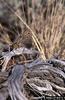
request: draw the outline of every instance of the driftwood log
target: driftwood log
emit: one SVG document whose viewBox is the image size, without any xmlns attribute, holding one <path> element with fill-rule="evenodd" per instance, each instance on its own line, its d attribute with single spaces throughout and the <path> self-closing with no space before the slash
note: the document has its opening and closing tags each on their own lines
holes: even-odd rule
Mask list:
<svg viewBox="0 0 65 100">
<path fill-rule="evenodd" d="M 34 54 L 39 54 L 39 52 L 35 50 L 31 50 L 24 48 L 19 48 L 10 52 L 6 53 L 3 54 L 1 59 L 0 59 L 1 61 L 3 57 L 4 59 L 4 61 L 2 65 L 2 70 L 0 72 L 0 100 L 44 100 L 42 99 L 48 96 L 56 96 L 58 97 L 63 96 L 63 100 L 64 100 L 65 92 L 65 62 L 64 60 L 52 58 L 45 61 L 44 61 L 39 57 L 33 60 L 31 61 L 33 62 L 28 62 L 25 64 L 16 64 L 12 66 L 7 70 L 6 70 L 8 62 L 9 63 L 12 56 L 15 57 L 13 56 L 24 54 L 30 55 L 32 56 Z M 4 71 L 3 69 L 3 65 L 6 65 Z"/>
<path fill-rule="evenodd" d="M 2 86 L 5 90 L 4 93 L 5 95 L 7 90 L 8 91 L 7 94 L 7 96 L 2 98 L 0 94 L 1 100 L 6 100 L 6 99 L 9 95 L 11 98 L 11 100 L 27 100 L 27 99 L 24 95 L 21 90 L 24 89 L 20 87 L 23 87 L 23 82 L 22 84 L 23 80 L 22 82 L 24 71 L 24 66 L 22 65 L 15 65 L 13 69 L 12 70 L 11 74 L 10 75 L 7 79 L 5 83 L 1 84 L 0 83 L 1 92 L 2 90 Z M 6 73 L 3 74 L 5 74 L 4 78 L 6 75 Z M 3 80 L 4 80 L 4 79 L 3 78 Z"/>
</svg>

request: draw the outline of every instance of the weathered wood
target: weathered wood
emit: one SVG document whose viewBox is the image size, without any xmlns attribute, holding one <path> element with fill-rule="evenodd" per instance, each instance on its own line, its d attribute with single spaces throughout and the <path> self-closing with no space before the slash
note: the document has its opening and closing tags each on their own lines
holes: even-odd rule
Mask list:
<svg viewBox="0 0 65 100">
<path fill-rule="evenodd" d="M 27 54 L 32 54 L 32 55 L 40 53 L 38 51 L 34 50 L 31 49 L 31 50 L 24 47 L 22 47 L 20 48 L 15 49 L 10 52 L 8 52 L 3 54 L 4 62 L 3 66 L 2 71 L 5 71 L 6 68 L 9 61 L 10 61 L 11 57 L 18 55 Z"/>
<path fill-rule="evenodd" d="M 8 76 L 9 75 L 5 72 L 1 72 L 1 74 L 0 75 L 5 78 L 5 76 L 9 77 L 6 79 L 4 83 L 0 83 L 1 90 L 2 89 L 5 88 L 3 89 L 8 90 L 8 92 L 6 91 L 9 96 L 10 94 L 11 100 L 28 100 L 27 99 L 24 95 L 21 90 L 22 90 L 21 87 L 22 86 L 23 88 L 23 82 L 22 84 L 23 80 L 22 82 L 24 71 L 24 66 L 22 65 L 17 65 L 13 66 L 13 68 L 11 74 Z M 5 99 L 4 99 L 3 95 L 2 97 L 3 94 L 4 93 L 1 94 L 0 95 L 1 100 L 7 100 Z M 5 90 L 4 92 L 5 95 Z M 4 73 L 5 75 L 3 75 Z M 6 96 L 5 98 L 7 98 Z M 2 87 L 3 87 L 4 88 L 2 88 Z M 18 98 L 19 99 L 17 99 L 17 98 Z"/>
<path fill-rule="evenodd" d="M 27 99 L 24 95 L 21 90 L 20 84 L 23 85 L 22 82 L 22 80 L 24 72 L 24 66 L 22 65 L 17 65 L 13 68 L 12 73 L 8 79 L 8 90 L 12 100 L 17 100 L 17 98 L 20 100 L 27 100 Z"/>
<path fill-rule="evenodd" d="M 0 88 L 1 90 L 4 89 L 4 92 L 3 92 L 1 93 L 0 91 L 0 98 L 2 98 L 2 100 L 6 100 L 6 99 L 8 96 L 8 94 L 11 98 L 11 100 L 28 100 L 30 99 L 26 99 L 29 97 L 28 92 L 30 92 L 33 96 L 34 99 L 36 95 L 37 97 L 46 96 L 60 96 L 65 94 L 65 71 L 64 73 L 62 66 L 61 69 L 59 65 L 64 66 L 64 61 L 60 60 L 52 59 L 51 60 L 47 60 L 46 62 L 41 59 L 42 58 L 38 58 L 35 60 L 31 60 L 33 61 L 29 63 L 29 62 L 24 65 L 24 64 L 13 65 L 10 70 L 8 68 L 8 71 L 0 72 Z M 19 55 L 20 53 L 18 50 L 14 50 L 16 51 L 14 55 Z M 28 53 L 27 50 L 28 50 L 27 48 L 25 52 L 24 52 L 21 53 L 24 53 L 26 52 L 26 53 L 30 54 L 29 53 L 32 54 L 32 51 L 31 51 Z M 6 91 L 7 96 L 6 94 L 4 99 L 2 96 L 3 93 L 5 94 L 5 92 Z M 6 57 L 12 57 L 7 54 L 4 55 L 6 59 Z M 53 62 L 51 65 L 50 61 L 52 60 Z M 23 90 L 25 90 L 25 94 L 24 95 Z M 54 63 L 58 66 L 53 66 L 55 65 L 53 63 Z M 32 100 L 32 97 L 30 97 L 31 99 Z M 35 50 L 33 53 L 35 52 L 36 54 Z M 27 91 L 26 89 L 27 86 Z M 25 70 L 25 74 L 24 72 Z"/>
</svg>

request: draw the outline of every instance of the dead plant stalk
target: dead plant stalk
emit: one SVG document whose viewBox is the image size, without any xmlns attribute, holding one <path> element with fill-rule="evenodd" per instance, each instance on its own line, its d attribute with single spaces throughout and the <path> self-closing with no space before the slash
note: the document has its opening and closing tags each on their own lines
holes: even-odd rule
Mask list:
<svg viewBox="0 0 65 100">
<path fill-rule="evenodd" d="M 18 19 L 27 27 L 28 31 L 29 29 L 32 35 L 32 38 L 35 44 L 41 55 L 41 58 L 44 60 L 46 60 L 45 53 L 44 55 L 44 50 L 41 45 L 38 39 L 33 31 L 25 21 L 12 9 L 5 0 L 1 0 L 6 3 L 7 7 L 18 17 Z"/>
</svg>

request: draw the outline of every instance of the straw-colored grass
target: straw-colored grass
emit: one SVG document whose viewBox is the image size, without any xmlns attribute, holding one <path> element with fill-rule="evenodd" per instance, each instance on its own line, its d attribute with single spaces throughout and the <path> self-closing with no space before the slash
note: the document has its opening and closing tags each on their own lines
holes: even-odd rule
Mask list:
<svg viewBox="0 0 65 100">
<path fill-rule="evenodd" d="M 19 11 L 22 11 L 18 8 L 15 13 L 14 10 L 10 7 L 8 5 L 8 4 L 7 5 L 9 8 L 17 18 L 20 20 L 20 25 L 22 26 L 26 26 L 26 27 L 30 32 L 30 33 L 32 36 L 34 42 L 36 46 L 40 53 L 41 55 L 42 53 L 42 57 L 45 61 L 46 58 L 50 58 L 54 56 L 55 55 L 61 58 L 65 58 L 65 52 L 64 54 L 65 50 L 65 10 L 64 3 L 63 1 L 65 0 L 47 0 L 47 1 L 44 5 L 43 1 L 44 0 L 42 0 L 42 4 L 41 5 L 40 0 L 36 1 L 38 0 L 32 0 L 31 3 L 32 6 L 30 8 L 29 4 L 29 0 L 25 1 L 27 5 L 26 4 L 26 9 L 28 10 L 24 11 L 24 8 L 23 11 L 21 12 Z M 26 18 L 27 18 L 28 22 L 27 24 L 26 22 Z M 23 9 L 24 7 L 24 6 L 22 3 L 22 7 Z M 30 19 L 32 19 L 32 22 L 30 22 Z M 26 12 L 27 16 L 27 17 L 25 15 Z M 3 1 L 6 3 L 4 0 L 1 1 Z M 22 23 L 24 24 L 21 24 Z"/>
<path fill-rule="evenodd" d="M 47 3 L 46 7 L 42 8 L 43 7 L 39 7 L 38 12 L 40 14 L 35 13 L 34 16 L 35 14 L 34 18 L 35 18 L 33 22 L 34 28 L 35 32 L 36 30 L 37 36 L 38 37 L 40 42 L 41 42 L 42 46 L 45 50 L 44 50 L 45 52 L 44 53 L 46 56 L 46 58 L 49 58 L 53 56 L 54 55 L 58 55 L 60 58 L 61 56 L 59 55 L 62 55 L 61 52 L 62 50 L 62 54 L 64 52 L 65 42 L 64 44 L 65 40 L 65 32 L 64 34 L 65 30 L 65 10 L 62 0 L 48 0 Z M 45 19 L 44 16 L 45 12 L 46 14 Z M 63 56 L 65 56 L 64 54 Z"/>
</svg>

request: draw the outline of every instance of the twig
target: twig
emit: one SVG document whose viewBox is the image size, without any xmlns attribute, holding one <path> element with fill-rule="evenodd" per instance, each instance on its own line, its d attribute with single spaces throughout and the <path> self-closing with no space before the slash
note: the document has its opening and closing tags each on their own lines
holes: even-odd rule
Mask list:
<svg viewBox="0 0 65 100">
<path fill-rule="evenodd" d="M 26 48 L 23 47 L 19 48 L 15 50 L 15 49 L 10 52 L 9 52 L 4 55 L 3 54 L 4 62 L 3 66 L 2 71 L 5 71 L 6 68 L 8 63 L 11 58 L 12 57 L 16 55 L 26 54 L 30 54 L 39 53 L 38 51 L 34 50 L 30 50 Z"/>
</svg>

